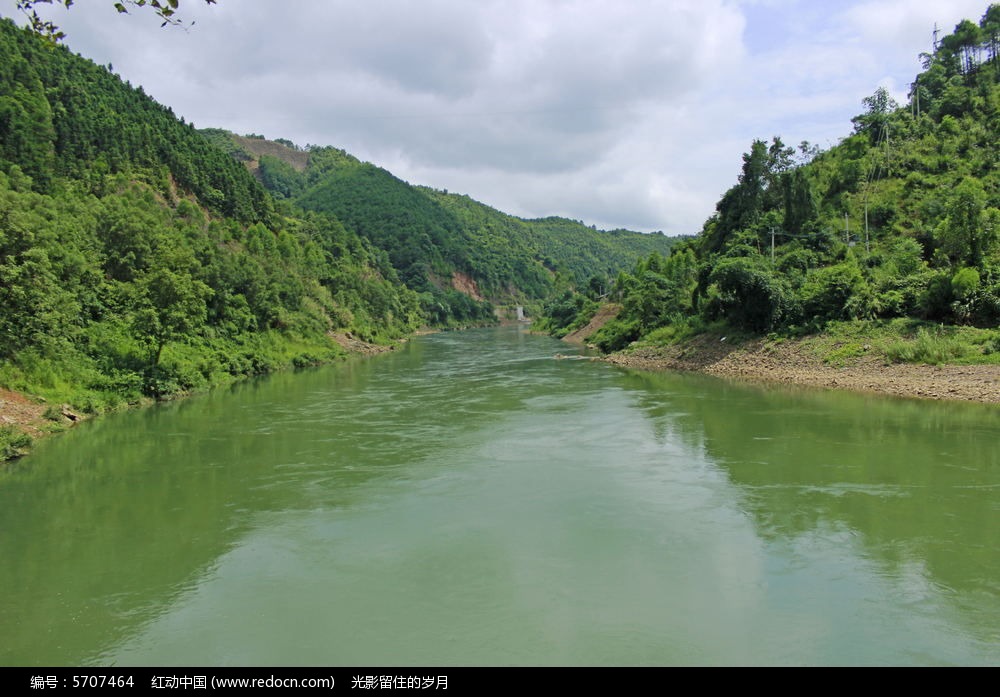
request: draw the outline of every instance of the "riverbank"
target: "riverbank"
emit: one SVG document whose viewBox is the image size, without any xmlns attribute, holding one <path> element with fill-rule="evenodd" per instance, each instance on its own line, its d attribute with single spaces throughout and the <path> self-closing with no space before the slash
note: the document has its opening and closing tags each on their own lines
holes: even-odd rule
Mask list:
<svg viewBox="0 0 1000 697">
<path fill-rule="evenodd" d="M 703 373 L 722 377 L 868 392 L 895 396 L 939 400 L 951 400 L 1000 404 L 1000 365 L 933 365 L 906 363 L 887 363 L 884 357 L 874 352 L 844 358 L 833 364 L 817 355 L 815 343 L 805 340 L 781 340 L 753 339 L 734 345 L 721 336 L 705 333 L 674 346 L 640 347 L 607 356 L 603 359 L 616 365 L 647 370 L 676 370 Z"/>
<path fill-rule="evenodd" d="M 64 432 L 79 423 L 99 415 L 78 410 L 67 404 L 56 404 L 40 397 L 0 387 L 0 463 L 26 455 L 33 442 L 51 435 Z M 350 356 L 372 356 L 394 350 L 403 340 L 391 345 L 373 344 L 359 339 L 348 332 L 331 332 L 327 335 Z M 154 404 L 158 401 L 151 398 L 145 398 L 122 408 L 137 408 Z M 183 398 L 200 392 L 174 394 L 171 399 Z M 418 330 L 415 334 L 426 333 L 431 330 Z M 216 384 L 208 389 L 214 389 L 222 384 Z"/>
</svg>

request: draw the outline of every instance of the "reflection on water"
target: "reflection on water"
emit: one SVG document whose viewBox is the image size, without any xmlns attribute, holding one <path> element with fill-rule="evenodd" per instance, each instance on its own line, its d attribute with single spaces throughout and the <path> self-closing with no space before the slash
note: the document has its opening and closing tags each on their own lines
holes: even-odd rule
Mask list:
<svg viewBox="0 0 1000 697">
<path fill-rule="evenodd" d="M 424 336 L 392 354 L 323 369 L 277 376 L 164 407 L 102 419 L 48 443 L 0 479 L 0 627 L 0 664 L 514 664 L 572 665 L 707 664 L 996 664 L 1000 658 L 1000 545 L 997 538 L 1000 479 L 1000 419 L 995 409 L 733 384 L 697 376 L 637 374 L 599 363 L 552 360 L 566 346 L 510 328 Z"/>
</svg>

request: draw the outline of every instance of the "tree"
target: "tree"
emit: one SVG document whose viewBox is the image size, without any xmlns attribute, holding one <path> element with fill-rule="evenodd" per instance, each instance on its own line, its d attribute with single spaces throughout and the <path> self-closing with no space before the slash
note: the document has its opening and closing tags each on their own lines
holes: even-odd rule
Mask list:
<svg viewBox="0 0 1000 697">
<path fill-rule="evenodd" d="M 801 167 L 783 176 L 784 192 L 784 223 L 785 231 L 794 235 L 799 235 L 803 233 L 806 225 L 815 219 L 817 212 L 815 203 L 812 197 L 811 189 L 803 171 Z"/>
<path fill-rule="evenodd" d="M 758 258 L 731 258 L 721 260 L 711 271 L 709 281 L 718 289 L 714 302 L 715 308 L 709 307 L 708 312 L 719 311 L 722 317 L 735 327 L 753 332 L 764 332 L 779 326 L 787 311 L 788 299 L 784 288 Z"/>
<path fill-rule="evenodd" d="M 194 278 L 189 271 L 197 265 L 193 255 L 188 249 L 179 248 L 174 250 L 168 250 L 156 258 L 151 269 L 137 284 L 139 293 L 138 308 L 135 319 L 135 327 L 151 346 L 150 365 L 155 369 L 159 364 L 163 349 L 167 343 L 193 333 L 205 324 L 207 313 L 206 303 L 214 292 L 203 282 Z"/>
<path fill-rule="evenodd" d="M 987 44 L 989 60 L 991 62 L 996 62 L 1000 56 L 1000 4 L 994 3 L 989 6 L 980 21 L 980 27 L 982 31 L 982 39 Z"/>
<path fill-rule="evenodd" d="M 703 237 L 704 253 L 715 253 L 721 250 L 731 235 L 738 231 L 747 229 L 757 221 L 763 205 L 770 161 L 783 151 L 781 142 L 776 138 L 773 147 L 774 151 L 770 156 L 767 144 L 762 140 L 754 140 L 750 152 L 743 155 L 743 166 L 738 184 L 727 191 L 717 205 L 717 216 L 711 221 L 712 225 L 706 225 L 706 233 Z"/>
<path fill-rule="evenodd" d="M 879 87 L 872 95 L 862 100 L 867 112 L 852 119 L 856 133 L 868 133 L 872 144 L 878 142 L 890 114 L 899 108 L 898 104 L 884 87 Z"/>
<path fill-rule="evenodd" d="M 17 0 L 17 9 L 26 15 L 29 19 L 31 26 L 35 31 L 56 41 L 60 40 L 66 36 L 52 21 L 41 18 L 38 13 L 36 7 L 41 4 L 55 4 L 62 5 L 68 9 L 74 4 L 74 0 Z M 184 24 L 176 14 L 181 0 L 123 0 L 112 3 L 119 13 L 127 14 L 130 7 L 150 7 L 162 21 L 161 26 L 171 25 L 180 26 Z M 206 4 L 215 4 L 217 0 L 205 0 Z"/>
<path fill-rule="evenodd" d="M 987 196 L 980 182 L 976 179 L 966 178 L 955 189 L 946 208 L 947 215 L 940 225 L 937 234 L 942 248 L 955 262 L 974 268 L 979 268 L 990 255 L 996 243 L 998 234 L 996 209 L 987 207 Z"/>
<path fill-rule="evenodd" d="M 962 56 L 962 72 L 967 75 L 971 75 L 978 67 L 979 61 L 980 44 L 982 39 L 982 32 L 979 26 L 967 19 L 961 22 L 956 26 L 955 31 L 950 37 L 945 37 L 945 41 L 950 40 L 950 47 Z"/>
</svg>

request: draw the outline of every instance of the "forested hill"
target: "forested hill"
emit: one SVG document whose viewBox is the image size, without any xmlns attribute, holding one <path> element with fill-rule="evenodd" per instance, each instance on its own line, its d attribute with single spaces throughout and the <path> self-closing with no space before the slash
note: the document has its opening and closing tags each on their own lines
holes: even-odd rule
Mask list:
<svg viewBox="0 0 1000 697">
<path fill-rule="evenodd" d="M 645 234 L 622 230 L 604 232 L 567 219 L 523 220 L 503 213 L 465 196 L 409 184 L 385 170 L 333 147 L 299 148 L 288 140 L 269 141 L 257 136 L 239 136 L 211 128 L 204 135 L 247 165 L 276 198 L 303 208 L 332 215 L 350 229 L 386 251 L 395 269 L 408 286 L 432 298 L 429 308 L 460 302 L 453 294 L 457 286 L 469 290 L 468 280 L 473 281 L 473 294 L 499 304 L 539 302 L 551 294 L 558 283 L 565 282 L 582 287 L 595 277 L 606 283 L 653 251 L 666 254 L 676 240 L 659 234 Z"/>
<path fill-rule="evenodd" d="M 677 246 L 669 257 L 653 255 L 619 278 L 612 295 L 624 305 L 621 315 L 592 339 L 606 350 L 619 349 L 636 340 L 666 341 L 705 329 L 796 335 L 820 331 L 839 321 L 867 322 L 868 329 L 917 338 L 924 347 L 942 347 L 967 360 L 1000 351 L 1000 333 L 993 331 L 1000 317 L 1000 4 L 993 4 L 979 22 L 964 20 L 923 59 L 924 69 L 913 82 L 908 103 L 899 106 L 883 88 L 863 100 L 863 112 L 853 119 L 853 132 L 825 153 L 804 143 L 796 150 L 776 139 L 752 142 L 736 184 L 723 195 L 697 238 Z M 948 339 L 956 334 L 945 325 L 985 328 L 964 348 Z M 561 306 L 556 326 L 581 321 Z"/>
<path fill-rule="evenodd" d="M 177 119 L 171 110 L 148 98 L 140 88 L 132 89 L 107 69 L 17 28 L 7 20 L 0 20 L 0 155 L 0 167 L 7 171 L 14 164 L 32 180 L 32 189 L 41 193 L 53 192 L 58 177 L 84 181 L 99 187 L 102 176 L 142 168 L 152 182 L 161 186 L 169 178 L 179 188 L 194 195 L 206 208 L 244 223 L 266 221 L 269 214 L 269 199 L 244 170 L 209 143 L 192 127 Z"/>
<path fill-rule="evenodd" d="M 165 108 L 103 68 L 4 20 L 0 22 L 0 262 L 0 387 L 26 392 L 52 402 L 53 426 L 61 420 L 60 402 L 79 412 L 98 411 L 151 396 L 163 397 L 290 365 L 327 360 L 343 352 L 331 337 L 338 332 L 381 343 L 403 336 L 425 322 L 418 295 L 401 284 L 385 254 L 328 216 L 276 211 L 272 198 L 247 169 Z M 11 428 L 0 426 L 0 456 L 11 445 Z"/>
</svg>

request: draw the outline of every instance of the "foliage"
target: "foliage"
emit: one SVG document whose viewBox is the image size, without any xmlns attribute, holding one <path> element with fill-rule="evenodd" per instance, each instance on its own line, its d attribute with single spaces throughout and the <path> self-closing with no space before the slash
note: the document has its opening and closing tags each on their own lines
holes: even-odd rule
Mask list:
<svg viewBox="0 0 1000 697">
<path fill-rule="evenodd" d="M 890 360 L 898 362 L 917 362 L 935 365 L 942 363 L 950 362 L 967 355 L 969 348 L 965 343 L 955 337 L 939 331 L 933 331 L 921 326 L 914 340 L 896 342 L 888 347 L 886 353 Z"/>
<path fill-rule="evenodd" d="M 267 222 L 272 214 L 270 199 L 245 168 L 206 141 L 192 126 L 177 120 L 171 110 L 154 102 L 140 90 L 129 87 L 107 69 L 77 57 L 63 46 L 51 47 L 31 32 L 18 30 L 9 20 L 0 20 L 0 63 L 6 67 L 0 74 L 0 170 L 9 172 L 14 165 L 30 179 L 32 190 L 49 193 L 57 177 L 83 182 L 94 195 L 103 195 L 108 175 L 141 170 L 142 177 L 166 200 L 174 199 L 177 189 L 193 193 L 201 205 L 219 214 L 245 222 Z"/>
<path fill-rule="evenodd" d="M 705 314 L 710 320 L 716 313 L 737 328 L 755 332 L 765 332 L 777 327 L 787 314 L 787 297 L 781 284 L 765 266 L 753 258 L 731 258 L 721 260 L 711 271 L 708 281 L 716 288 Z"/>
<path fill-rule="evenodd" d="M 45 20 L 37 14 L 37 6 L 43 4 L 59 4 L 68 9 L 74 4 L 74 0 L 17 0 L 16 7 L 28 17 L 32 29 L 42 35 L 56 41 L 65 38 L 65 34 L 50 20 Z M 127 14 L 130 6 L 139 8 L 146 7 L 152 9 L 162 22 L 161 26 L 174 25 L 182 25 L 183 23 L 176 14 L 180 4 L 179 0 L 121 0 L 113 3 L 114 8 L 120 13 Z M 215 4 L 217 0 L 205 0 L 206 4 Z"/>
<path fill-rule="evenodd" d="M 310 164 L 305 176 L 305 192 L 296 200 L 304 209 L 333 215 L 348 228 L 388 253 L 389 261 L 407 286 L 419 292 L 428 292 L 433 285 L 432 276 L 450 277 L 453 271 L 469 272 L 463 263 L 468 256 L 468 248 L 456 220 L 432 200 L 385 170 L 357 160 L 340 151 L 330 148 L 318 148 L 310 151 Z"/>
</svg>

